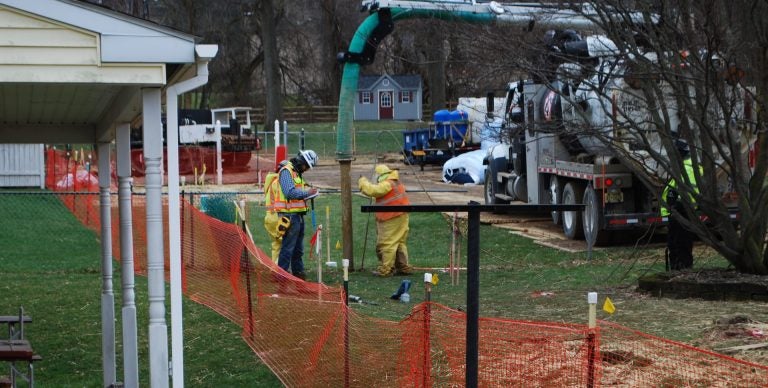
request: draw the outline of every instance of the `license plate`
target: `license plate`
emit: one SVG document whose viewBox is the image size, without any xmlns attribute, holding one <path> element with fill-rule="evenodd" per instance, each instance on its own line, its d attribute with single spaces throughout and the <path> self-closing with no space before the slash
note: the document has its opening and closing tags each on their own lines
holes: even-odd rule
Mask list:
<svg viewBox="0 0 768 388">
<path fill-rule="evenodd" d="M 623 202 L 623 192 L 619 191 L 609 191 L 605 193 L 605 203 L 618 203 Z"/>
</svg>

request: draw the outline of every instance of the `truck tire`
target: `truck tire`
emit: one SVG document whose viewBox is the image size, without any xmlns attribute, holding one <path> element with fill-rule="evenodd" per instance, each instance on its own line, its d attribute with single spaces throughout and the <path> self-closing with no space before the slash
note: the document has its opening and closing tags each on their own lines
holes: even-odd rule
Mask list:
<svg viewBox="0 0 768 388">
<path fill-rule="evenodd" d="M 594 246 L 597 242 L 601 227 L 602 202 L 597 193 L 593 188 L 592 184 L 588 184 L 584 192 L 583 198 L 583 202 L 585 205 L 584 211 L 582 216 L 584 236 L 588 246 Z"/>
<path fill-rule="evenodd" d="M 494 174 L 491 170 L 489 165 L 485 172 L 484 191 L 484 199 L 486 205 L 493 205 L 498 204 L 499 200 L 495 197 L 496 191 L 496 184 Z"/>
<path fill-rule="evenodd" d="M 583 212 L 581 211 L 562 211 L 562 218 L 563 232 L 568 239 L 580 239 L 584 237 L 582 220 Z M 583 196 L 583 184 L 576 182 L 569 182 L 564 185 L 562 200 L 562 204 L 581 204 Z"/>
<path fill-rule="evenodd" d="M 563 189 L 562 184 L 562 180 L 557 177 L 556 175 L 552 175 L 550 178 L 548 191 L 550 204 L 562 204 L 562 195 Z M 551 214 L 553 222 L 556 226 L 562 224 L 562 211 L 552 211 Z"/>
</svg>

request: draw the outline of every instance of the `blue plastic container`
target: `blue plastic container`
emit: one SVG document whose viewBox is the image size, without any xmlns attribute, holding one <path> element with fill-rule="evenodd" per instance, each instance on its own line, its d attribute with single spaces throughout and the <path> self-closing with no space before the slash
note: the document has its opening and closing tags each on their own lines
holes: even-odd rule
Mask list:
<svg viewBox="0 0 768 388">
<path fill-rule="evenodd" d="M 455 142 L 461 142 L 466 135 L 467 131 L 467 127 L 468 113 L 460 110 L 454 110 L 449 113 L 450 120 L 455 128 L 450 131 L 452 137 Z"/>
<path fill-rule="evenodd" d="M 451 111 L 446 110 L 440 110 L 435 112 L 433 116 L 433 120 L 435 123 L 435 138 L 440 139 L 446 139 L 450 132 Z"/>
<path fill-rule="evenodd" d="M 427 148 L 429 140 L 429 128 L 424 128 L 422 129 L 406 130 L 402 132 L 404 137 L 404 151 L 409 152 L 409 151 L 420 150 Z"/>
</svg>

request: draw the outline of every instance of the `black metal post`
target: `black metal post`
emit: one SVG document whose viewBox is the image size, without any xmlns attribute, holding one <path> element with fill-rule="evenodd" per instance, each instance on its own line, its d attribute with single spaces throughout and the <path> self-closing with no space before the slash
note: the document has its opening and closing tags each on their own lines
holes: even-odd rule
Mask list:
<svg viewBox="0 0 768 388">
<path fill-rule="evenodd" d="M 406 212 L 468 212 L 467 287 L 466 359 L 465 387 L 477 388 L 478 384 L 479 321 L 479 243 L 480 212 L 488 212 L 514 214 L 526 214 L 550 212 L 554 210 L 565 211 L 583 211 L 585 204 L 564 205 L 484 205 L 472 201 L 465 205 L 399 205 L 394 206 L 378 205 L 362 205 L 361 212 L 391 212 L 395 211 Z"/>
<path fill-rule="evenodd" d="M 466 373 L 465 382 L 467 387 L 474 388 L 478 386 L 478 362 L 479 340 L 479 246 L 480 209 L 471 207 L 468 213 L 467 268 L 467 314 L 466 337 Z"/>
<path fill-rule="evenodd" d="M 246 282 L 247 289 L 248 311 L 248 324 L 249 332 L 251 339 L 253 339 L 254 331 L 253 306 L 252 296 L 251 277 L 251 268 L 249 254 L 246 246 L 243 246 L 242 256 L 241 260 L 245 260 Z M 243 220 L 241 221 L 243 233 L 248 234 L 247 227 L 245 217 L 245 209 L 242 209 Z"/>
<path fill-rule="evenodd" d="M 305 129 L 303 128 L 301 128 L 300 135 L 300 150 L 304 150 L 305 148 Z"/>
</svg>

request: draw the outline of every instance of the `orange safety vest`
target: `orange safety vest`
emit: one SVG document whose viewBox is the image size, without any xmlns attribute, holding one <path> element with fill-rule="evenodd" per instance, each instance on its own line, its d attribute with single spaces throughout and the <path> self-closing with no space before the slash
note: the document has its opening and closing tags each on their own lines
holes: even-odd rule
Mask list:
<svg viewBox="0 0 768 388">
<path fill-rule="evenodd" d="M 283 192 L 282 187 L 279 183 L 279 175 L 277 186 L 278 188 L 272 207 L 276 212 L 285 213 L 294 213 L 307 212 L 308 208 L 305 199 L 287 199 Z M 283 168 L 289 171 L 293 180 L 294 184 L 297 189 L 305 190 L 306 183 L 303 179 L 295 170 L 292 164 L 290 162 Z"/>
<path fill-rule="evenodd" d="M 376 205 L 411 205 L 405 192 L 405 186 L 398 181 L 389 180 L 392 185 L 392 189 L 385 195 L 376 200 Z M 380 221 L 385 221 L 396 217 L 405 213 L 403 212 L 375 212 L 376 219 Z"/>
</svg>

